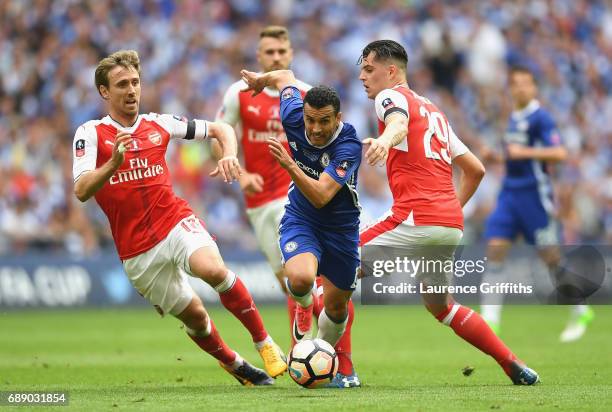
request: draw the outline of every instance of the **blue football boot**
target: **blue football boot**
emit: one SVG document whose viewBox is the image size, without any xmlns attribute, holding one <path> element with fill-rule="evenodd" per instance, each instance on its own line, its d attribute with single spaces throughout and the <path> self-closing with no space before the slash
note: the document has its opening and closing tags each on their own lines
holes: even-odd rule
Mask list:
<svg viewBox="0 0 612 412">
<path fill-rule="evenodd" d="M 536 372 L 525 365 L 515 360 L 510 367 L 511 375 L 510 377 L 515 385 L 533 385 L 540 382 L 539 376 Z"/>
<path fill-rule="evenodd" d="M 329 388 L 354 388 L 361 387 L 361 382 L 354 370 L 351 375 L 344 375 L 338 372 L 333 379 L 326 387 Z"/>
</svg>

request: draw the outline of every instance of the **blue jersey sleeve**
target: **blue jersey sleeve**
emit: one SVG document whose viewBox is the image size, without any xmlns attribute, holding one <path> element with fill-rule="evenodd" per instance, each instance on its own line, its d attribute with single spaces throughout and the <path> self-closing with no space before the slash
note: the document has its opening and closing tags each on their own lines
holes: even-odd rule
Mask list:
<svg viewBox="0 0 612 412">
<path fill-rule="evenodd" d="M 342 144 L 342 145 L 337 152 L 332 155 L 328 166 L 324 170 L 324 172 L 330 175 L 336 182 L 342 186 L 347 183 L 359 166 L 361 161 L 362 144 L 357 140 L 352 139 Z M 351 133 L 355 133 L 354 128 Z"/>
<path fill-rule="evenodd" d="M 303 113 L 303 100 L 300 92 L 295 86 L 287 86 L 280 91 L 280 115 L 283 126 L 285 129 L 290 128 L 304 128 Z"/>
<path fill-rule="evenodd" d="M 544 146 L 548 147 L 553 146 L 558 146 L 562 144 L 562 142 L 557 128 L 554 121 L 551 116 L 547 112 L 541 117 L 540 124 L 540 137 L 542 142 Z"/>
</svg>

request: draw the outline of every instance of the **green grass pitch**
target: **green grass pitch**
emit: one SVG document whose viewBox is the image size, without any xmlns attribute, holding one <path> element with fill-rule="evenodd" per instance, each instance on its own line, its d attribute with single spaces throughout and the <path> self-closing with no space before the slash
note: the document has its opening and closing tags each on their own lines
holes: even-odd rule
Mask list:
<svg viewBox="0 0 612 412">
<path fill-rule="evenodd" d="M 238 410 L 242 411 L 305 410 L 441 410 L 445 411 L 502 410 L 556 411 L 563 410 L 612 410 L 612 307 L 595 307 L 596 317 L 585 338 L 573 344 L 560 344 L 557 340 L 569 310 L 562 307 L 507 307 L 504 313 L 502 336 L 514 352 L 540 373 L 542 383 L 534 387 L 514 387 L 494 361 L 462 341 L 450 329 L 439 324 L 421 307 L 358 307 L 353 333 L 354 362 L 365 387 L 355 390 L 307 390 L 299 387 L 286 375 L 279 378 L 274 386 L 261 388 L 242 387 L 190 341 L 173 318 L 160 319 L 153 309 L 100 309 L 96 310 L 0 313 L 0 391 L 69 391 L 70 403 L 66 409 L 85 411 L 110 410 L 185 411 Z M 261 362 L 242 326 L 224 310 L 213 308 L 210 312 L 225 340 L 254 364 L 261 366 Z M 287 345 L 288 331 L 285 308 L 271 306 L 260 308 L 267 327 L 278 342 Z M 468 365 L 476 369 L 471 376 L 465 378 L 460 371 Z M 0 407 L 6 410 L 27 410 L 27 407 Z M 30 410 L 40 411 L 48 408 L 31 406 Z"/>
</svg>

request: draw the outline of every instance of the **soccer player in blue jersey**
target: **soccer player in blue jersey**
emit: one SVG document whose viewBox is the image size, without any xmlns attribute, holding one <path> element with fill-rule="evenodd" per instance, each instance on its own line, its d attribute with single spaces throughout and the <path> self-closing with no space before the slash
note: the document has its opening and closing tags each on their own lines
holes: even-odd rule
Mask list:
<svg viewBox="0 0 612 412">
<path fill-rule="evenodd" d="M 501 161 L 505 158 L 506 172 L 496 208 L 487 221 L 486 236 L 488 243 L 488 270 L 483 280 L 491 283 L 504 282 L 504 262 L 511 246 L 517 235 L 521 234 L 526 242 L 537 247 L 540 256 L 553 275 L 558 273 L 562 258 L 558 245 L 561 241 L 559 224 L 555 218 L 553 191 L 549 173 L 550 164 L 563 161 L 567 156 L 567 151 L 562 144 L 552 116 L 540 104 L 536 98 L 538 92 L 535 77 L 527 68 L 515 67 L 509 71 L 509 85 L 514 107 L 504 139 L 504 158 L 498 155 L 491 157 Z M 587 305 L 576 305 L 573 309 L 570 321 L 560 337 L 561 341 L 567 342 L 579 339 L 584 334 L 587 325 L 593 318 L 593 311 Z M 493 330 L 499 333 L 503 295 L 483 297 L 482 314 Z"/>
<path fill-rule="evenodd" d="M 293 332 L 296 342 L 311 337 L 313 304 L 312 291 L 317 273 L 321 274 L 323 289 L 323 309 L 318 318 L 318 337 L 334 346 L 343 334 L 347 323 L 347 305 L 356 286 L 358 269 L 360 265 L 358 246 L 359 242 L 359 220 L 360 208 L 356 194 L 357 173 L 361 160 L 362 145 L 353 126 L 341 121 L 340 103 L 337 91 L 325 86 L 318 86 L 308 90 L 303 100 L 292 72 L 286 69 L 260 74 L 242 70 L 242 78 L 254 93 L 258 93 L 266 86 L 280 90 L 280 116 L 293 157 L 293 159 L 277 139 L 268 139 L 270 152 L 291 177 L 288 199 L 280 226 L 280 244 L 287 281 L 287 290 L 297 304 Z M 350 376 L 337 375 L 334 381 L 343 387 L 361 386 L 354 371 Z"/>
</svg>

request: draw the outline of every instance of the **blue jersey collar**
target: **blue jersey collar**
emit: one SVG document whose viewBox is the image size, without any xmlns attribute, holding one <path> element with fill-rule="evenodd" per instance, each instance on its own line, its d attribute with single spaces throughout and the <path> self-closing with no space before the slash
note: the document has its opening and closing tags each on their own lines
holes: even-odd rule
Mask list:
<svg viewBox="0 0 612 412">
<path fill-rule="evenodd" d="M 343 123 L 344 122 L 340 121 L 337 129 L 332 138 L 325 145 L 321 146 L 317 146 L 313 144 L 312 143 L 308 137 L 305 130 L 304 133 L 305 137 L 307 141 L 311 146 L 316 148 L 318 149 L 322 149 L 328 147 L 339 135 L 343 128 Z"/>
<path fill-rule="evenodd" d="M 519 119 L 524 118 L 530 115 L 540 108 L 540 103 L 537 99 L 533 99 L 522 109 L 513 111 L 512 114 L 513 119 Z"/>
</svg>

